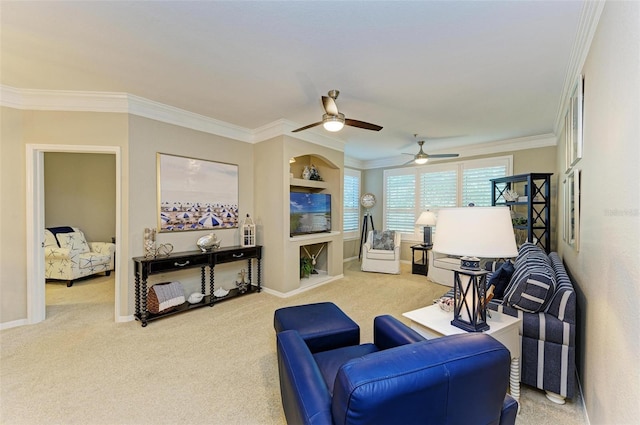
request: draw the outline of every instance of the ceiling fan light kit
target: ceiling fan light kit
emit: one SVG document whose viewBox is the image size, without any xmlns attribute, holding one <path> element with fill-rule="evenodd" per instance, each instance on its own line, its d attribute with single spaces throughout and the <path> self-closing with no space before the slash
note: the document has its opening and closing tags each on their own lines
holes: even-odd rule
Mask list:
<svg viewBox="0 0 640 425">
<path fill-rule="evenodd" d="M 413 155 L 414 159 L 404 164 L 405 165 L 412 163 L 419 165 L 423 165 L 427 163 L 430 158 L 451 158 L 458 157 L 460 154 L 428 154 L 423 151 L 423 146 L 425 142 L 422 140 L 417 142 L 419 146 L 419 151 L 416 155 L 407 153 L 407 155 Z M 413 137 L 417 137 L 416 133 Z"/>
<path fill-rule="evenodd" d="M 344 120 L 345 122 L 344 114 L 340 113 L 336 116 L 325 114 L 323 116 L 323 126 L 327 131 L 334 132 L 340 131 L 344 126 Z"/>
</svg>

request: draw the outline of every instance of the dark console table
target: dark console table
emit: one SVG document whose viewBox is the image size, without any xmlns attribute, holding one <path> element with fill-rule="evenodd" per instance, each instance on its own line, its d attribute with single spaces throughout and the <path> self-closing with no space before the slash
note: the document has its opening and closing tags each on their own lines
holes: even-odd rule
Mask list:
<svg viewBox="0 0 640 425">
<path fill-rule="evenodd" d="M 148 322 L 156 319 L 206 306 L 212 306 L 216 303 L 242 295 L 261 291 L 261 258 L 262 250 L 261 246 L 250 247 L 232 246 L 205 252 L 199 251 L 192 251 L 173 253 L 167 256 L 153 258 L 139 257 L 133 257 L 135 278 L 135 319 L 141 321 L 142 327 L 146 327 Z M 154 314 L 147 311 L 147 280 L 149 275 L 181 270 L 191 268 L 201 268 L 201 292 L 205 295 L 201 302 L 194 304 L 186 302 L 170 311 Z M 247 260 L 248 278 L 247 290 L 243 291 L 237 288 L 231 289 L 225 297 L 214 297 L 214 270 L 216 264 L 233 262 Z M 253 260 L 256 260 L 257 285 L 253 285 Z M 206 290 L 206 284 L 207 266 L 209 278 L 209 291 Z"/>
</svg>

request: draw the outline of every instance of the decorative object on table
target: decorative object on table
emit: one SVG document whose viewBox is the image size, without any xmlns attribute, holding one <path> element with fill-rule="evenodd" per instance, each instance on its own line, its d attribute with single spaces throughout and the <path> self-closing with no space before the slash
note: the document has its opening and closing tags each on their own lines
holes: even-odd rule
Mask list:
<svg viewBox="0 0 640 425">
<path fill-rule="evenodd" d="M 437 304 L 440 308 L 441 309 L 447 312 L 452 312 L 454 309 L 455 305 L 454 298 L 450 297 L 441 297 L 441 298 L 434 300 L 434 304 Z"/>
<path fill-rule="evenodd" d="M 209 230 L 223 228 L 234 228 L 238 226 L 238 165 L 221 163 L 212 161 L 157 153 L 158 194 L 159 203 L 158 210 L 158 228 L 160 232 L 199 230 Z"/>
<path fill-rule="evenodd" d="M 432 230 L 431 226 L 436 226 L 436 217 L 434 213 L 428 210 L 422 212 L 415 224 L 419 226 L 424 226 L 423 233 L 423 246 L 427 247 L 432 245 Z"/>
<path fill-rule="evenodd" d="M 506 207 L 464 207 L 440 209 L 438 219 L 438 231 L 435 236 L 434 250 L 444 254 L 461 256 L 460 270 L 454 270 L 454 294 L 455 304 L 452 325 L 471 332 L 479 332 L 490 328 L 486 320 L 486 271 L 480 270 L 478 257 L 489 258 L 511 258 L 517 256 L 518 252 L 515 241 L 515 237 L 511 222 L 510 210 Z"/>
<path fill-rule="evenodd" d="M 304 166 L 304 168 L 302 174 L 302 178 L 306 180 L 309 180 L 310 178 L 311 172 L 309 168 L 309 166 Z"/>
<path fill-rule="evenodd" d="M 241 237 L 241 246 L 246 247 L 254 247 L 256 244 L 256 228 L 252 218 L 247 214 L 245 219 L 242 224 L 241 229 L 242 230 Z"/>
<path fill-rule="evenodd" d="M 510 189 L 506 189 L 503 194 L 505 201 L 510 202 L 514 202 L 518 201 L 519 195 L 516 191 Z"/>
<path fill-rule="evenodd" d="M 201 302 L 204 297 L 204 294 L 200 293 L 192 293 L 188 298 L 187 300 L 189 304 L 196 304 L 200 302 Z"/>
<path fill-rule="evenodd" d="M 246 269 L 242 269 L 240 273 L 238 275 L 239 279 L 240 280 L 235 282 L 238 289 L 241 294 L 245 293 L 247 290 L 249 284 L 250 283 L 246 281 L 247 274 L 245 270 Z"/>
<path fill-rule="evenodd" d="M 218 298 L 221 298 L 226 296 L 229 294 L 229 290 L 222 288 L 217 288 L 213 293 L 214 296 Z"/>
<path fill-rule="evenodd" d="M 155 256 L 153 257 L 158 257 L 169 256 L 172 252 L 174 248 L 172 244 L 168 243 L 164 243 L 157 247 Z"/>
<path fill-rule="evenodd" d="M 310 173 L 309 180 L 316 181 L 323 181 L 323 180 L 314 164 L 311 164 L 310 169 Z"/>
<path fill-rule="evenodd" d="M 203 236 L 198 239 L 196 244 L 200 248 L 202 252 L 207 252 L 207 251 L 219 248 L 221 241 L 219 241 L 214 233 L 210 233 L 210 234 Z"/>
<path fill-rule="evenodd" d="M 145 228 L 144 231 L 143 242 L 144 240 L 144 256 L 147 258 L 152 258 L 156 256 L 156 229 L 149 228 Z"/>
<path fill-rule="evenodd" d="M 148 291 L 147 304 L 147 310 L 151 313 L 157 314 L 157 313 L 170 311 L 176 308 L 175 307 L 185 303 L 184 290 L 182 284 L 177 281 L 173 282 L 161 283 L 152 286 Z"/>
</svg>

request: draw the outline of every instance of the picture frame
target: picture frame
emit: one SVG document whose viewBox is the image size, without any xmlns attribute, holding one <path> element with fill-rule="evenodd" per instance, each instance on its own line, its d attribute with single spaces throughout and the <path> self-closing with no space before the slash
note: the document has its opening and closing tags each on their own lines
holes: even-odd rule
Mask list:
<svg viewBox="0 0 640 425">
<path fill-rule="evenodd" d="M 238 165 L 163 153 L 157 153 L 157 174 L 158 228 L 159 232 L 171 232 L 209 230 L 232 228 L 237 228 L 239 223 L 238 198 Z"/>
<path fill-rule="evenodd" d="M 583 75 L 579 75 L 574 85 L 572 90 L 567 113 L 565 120 L 566 141 L 567 155 L 567 169 L 573 166 L 583 157 L 583 108 L 584 104 L 583 100 L 584 92 L 584 79 Z"/>
<path fill-rule="evenodd" d="M 581 170 L 577 169 L 573 169 L 568 175 L 564 182 L 565 200 L 565 216 L 564 220 L 565 228 L 563 234 L 565 242 L 572 247 L 575 251 L 579 251 L 580 217 L 580 190 Z"/>
</svg>

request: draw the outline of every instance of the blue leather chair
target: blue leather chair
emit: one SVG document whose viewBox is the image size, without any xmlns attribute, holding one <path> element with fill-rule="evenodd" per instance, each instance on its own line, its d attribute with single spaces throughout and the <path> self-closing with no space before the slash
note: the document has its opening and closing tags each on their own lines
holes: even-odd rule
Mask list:
<svg viewBox="0 0 640 425">
<path fill-rule="evenodd" d="M 509 378 L 510 354 L 504 346 L 488 335 L 471 333 L 427 340 L 392 316 L 379 316 L 374 319 L 374 343 L 347 346 L 313 354 L 297 330 L 286 330 L 277 334 L 277 351 L 282 402 L 288 424 L 498 424 L 514 424 L 518 406 L 516 401 L 507 394 Z"/>
</svg>

